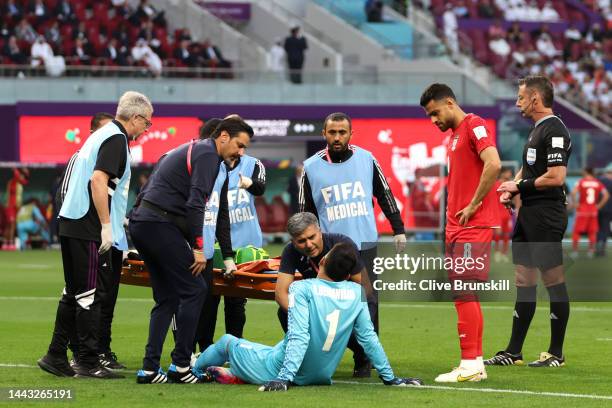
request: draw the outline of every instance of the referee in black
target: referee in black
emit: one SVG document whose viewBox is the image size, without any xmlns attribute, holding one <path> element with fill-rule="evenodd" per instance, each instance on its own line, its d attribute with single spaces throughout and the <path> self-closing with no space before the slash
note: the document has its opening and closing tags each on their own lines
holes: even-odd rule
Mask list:
<svg viewBox="0 0 612 408">
<path fill-rule="evenodd" d="M 570 309 L 563 267 L 562 241 L 567 225 L 565 182 L 568 162 L 572 148 L 569 132 L 561 119 L 554 115 L 552 110 L 554 95 L 553 87 L 549 79 L 543 76 L 529 76 L 520 80 L 516 105 L 524 116 L 535 122 L 523 151 L 522 167 L 513 181 L 504 182 L 500 187 L 502 203 L 509 204 L 512 196 L 519 194 L 522 202 L 513 236 L 513 261 L 516 266 L 515 280 L 517 288 L 517 298 L 513 315 L 512 333 L 508 346 L 493 357 L 485 361 L 485 365 L 511 365 L 523 363 L 522 348 L 528 329 L 536 309 L 536 292 L 539 269 L 550 298 L 550 313 L 551 335 L 550 345 L 547 352 L 542 352 L 538 360 L 529 363 L 529 367 L 558 367 L 564 365 L 563 345 Z"/>
<path fill-rule="evenodd" d="M 240 158 L 248 146 L 253 135 L 253 129 L 241 119 L 229 118 L 220 123 L 211 139 L 193 141 L 168 152 L 157 165 L 137 201 L 137 207 L 131 212 L 129 230 L 134 244 L 149 270 L 155 305 L 151 312 L 148 341 L 142 368 L 137 375 L 137 383 L 197 383 L 202 381 L 190 371 L 190 360 L 196 326 L 210 279 L 203 276 L 212 273 L 212 260 L 205 259 L 206 250 L 212 253 L 213 242 L 204 239 L 205 206 L 215 187 L 225 180 L 216 181 L 223 161 L 232 162 Z M 216 221 L 216 236 L 219 241 L 224 257 L 232 257 L 229 216 L 227 204 L 227 193 L 220 192 L 219 217 Z M 160 359 L 163 345 L 172 317 L 176 313 L 177 330 L 174 349 L 171 354 L 172 362 L 167 375 L 160 369 Z"/>
</svg>

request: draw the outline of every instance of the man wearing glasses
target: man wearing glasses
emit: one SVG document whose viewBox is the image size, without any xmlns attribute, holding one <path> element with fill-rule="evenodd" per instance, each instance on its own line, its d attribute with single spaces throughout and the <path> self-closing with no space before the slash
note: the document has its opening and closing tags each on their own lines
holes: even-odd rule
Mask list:
<svg viewBox="0 0 612 408">
<path fill-rule="evenodd" d="M 147 130 L 151 128 L 153 124 L 151 121 L 144 116 L 142 115 L 136 115 L 144 121 L 145 125 L 145 130 Z"/>
<path fill-rule="evenodd" d="M 65 287 L 58 306 L 54 331 L 48 353 L 37 362 L 42 369 L 57 376 L 84 377 L 102 379 L 123 378 L 100 365 L 97 334 L 100 319 L 101 291 L 96 291 L 98 283 L 98 274 L 112 274 L 111 246 L 122 249 L 127 246 L 123 222 L 126 212 L 130 175 L 130 158 L 128 139 L 137 137 L 150 127 L 153 108 L 148 98 L 140 93 L 129 91 L 120 98 L 115 119 L 91 134 L 67 169 L 62 189 L 63 201 L 59 215 L 59 233 L 64 270 Z M 67 348 L 69 339 L 76 339 L 79 347 L 77 362 L 72 368 L 67 361 Z"/>
<path fill-rule="evenodd" d="M 126 368 L 123 364 L 119 363 L 115 353 L 111 351 L 111 328 L 119 287 L 122 265 L 123 251 L 128 249 L 126 245 L 112 245 L 110 255 L 111 261 L 110 266 L 112 273 L 98 273 L 97 290 L 101 304 L 100 309 L 100 317 L 98 337 L 98 348 L 100 362 L 103 367 L 114 370 Z M 69 160 L 60 180 L 55 196 L 55 207 L 59 212 L 67 192 L 68 180 L 65 175 L 73 168 L 74 162 L 81 151 L 77 150 Z M 106 112 L 98 112 L 90 120 L 90 135 L 115 119 L 114 115 Z M 78 342 L 75 338 L 70 340 L 68 347 L 73 353 L 73 358 L 69 361 L 72 367 L 78 360 Z M 57 225 L 51 229 L 56 234 Z M 103 267 L 109 266 L 106 262 Z"/>
</svg>

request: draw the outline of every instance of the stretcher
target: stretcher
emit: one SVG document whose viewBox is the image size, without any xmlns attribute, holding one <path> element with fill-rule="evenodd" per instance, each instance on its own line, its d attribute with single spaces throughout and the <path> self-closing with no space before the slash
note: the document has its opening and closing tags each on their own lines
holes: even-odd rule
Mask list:
<svg viewBox="0 0 612 408">
<path fill-rule="evenodd" d="M 237 265 L 237 271 L 233 274 L 234 278 L 230 280 L 224 278 L 222 269 L 213 268 L 213 294 L 218 295 L 256 299 L 270 300 L 274 300 L 275 287 L 280 263 L 280 258 L 252 261 Z M 122 268 L 121 279 L 121 284 L 151 287 L 149 273 L 143 261 L 139 260 L 128 259 Z M 295 273 L 295 279 L 298 280 L 302 278 L 301 274 Z"/>
</svg>

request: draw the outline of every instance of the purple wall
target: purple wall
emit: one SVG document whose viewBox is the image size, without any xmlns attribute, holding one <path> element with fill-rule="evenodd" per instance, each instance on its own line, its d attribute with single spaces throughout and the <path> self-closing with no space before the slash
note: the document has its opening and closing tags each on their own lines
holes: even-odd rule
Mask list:
<svg viewBox="0 0 612 408">
<path fill-rule="evenodd" d="M 289 119 L 324 119 L 329 113 L 340 111 L 356 118 L 382 118 L 425 117 L 423 110 L 420 106 L 402 106 L 392 105 L 388 106 L 332 105 L 314 105 L 310 106 L 292 105 L 259 105 L 245 104 L 229 105 L 207 104 L 154 104 L 154 116 L 193 116 L 205 118 L 216 117 L 223 117 L 230 113 L 237 113 L 249 119 L 288 118 Z M 91 115 L 100 111 L 114 112 L 117 104 L 109 103 L 44 103 L 24 102 L 17 104 L 17 116 L 30 115 L 60 116 L 71 115 Z M 467 106 L 468 111 L 492 118 L 499 118 L 499 111 L 496 107 L 484 106 Z"/>
<path fill-rule="evenodd" d="M 16 106 L 14 105 L 0 105 L 0 120 L 2 131 L 0 135 L 0 161 L 14 161 L 18 160 L 19 152 L 17 121 Z"/>
</svg>

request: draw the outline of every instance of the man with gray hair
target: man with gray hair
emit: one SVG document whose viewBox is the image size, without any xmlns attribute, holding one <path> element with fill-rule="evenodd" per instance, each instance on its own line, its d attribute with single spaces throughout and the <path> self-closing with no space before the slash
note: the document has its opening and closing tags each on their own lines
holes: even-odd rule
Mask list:
<svg viewBox="0 0 612 408">
<path fill-rule="evenodd" d="M 362 277 L 367 280 L 367 273 L 364 264 L 358 255 L 358 248 L 350 238 L 344 235 L 335 233 L 322 233 L 317 217 L 309 212 L 300 212 L 289 218 L 287 225 L 287 231 L 291 237 L 291 242 L 286 245 L 282 253 L 275 293 L 275 300 L 279 304 L 278 317 L 284 331 L 287 332 L 288 326 L 289 287 L 295 278 L 295 273 L 299 272 L 304 279 L 316 278 L 319 271 L 318 266 L 321 259 L 338 243 L 348 243 L 353 247 L 357 256 L 357 261 L 352 271 L 347 271 L 350 275 L 350 280 L 360 284 Z M 347 346 L 352 350 L 359 346 L 354 336 L 351 337 Z"/>
<path fill-rule="evenodd" d="M 62 188 L 64 196 L 59 215 L 59 233 L 64 271 L 65 287 L 58 306 L 54 331 L 47 354 L 37 362 L 43 370 L 58 376 L 72 376 L 104 379 L 123 378 L 104 367 L 99 362 L 97 333 L 100 319 L 100 291 L 96 291 L 99 280 L 98 275 L 112 274 L 111 248 L 128 249 L 123 223 L 126 214 L 127 196 L 130 178 L 130 158 L 128 138 L 135 139 L 150 127 L 153 108 L 148 98 L 137 92 L 129 91 L 122 95 L 119 101 L 115 119 L 91 134 L 67 169 Z M 67 359 L 67 348 L 69 339 L 76 339 L 79 346 L 77 363 L 71 368 Z"/>
</svg>

